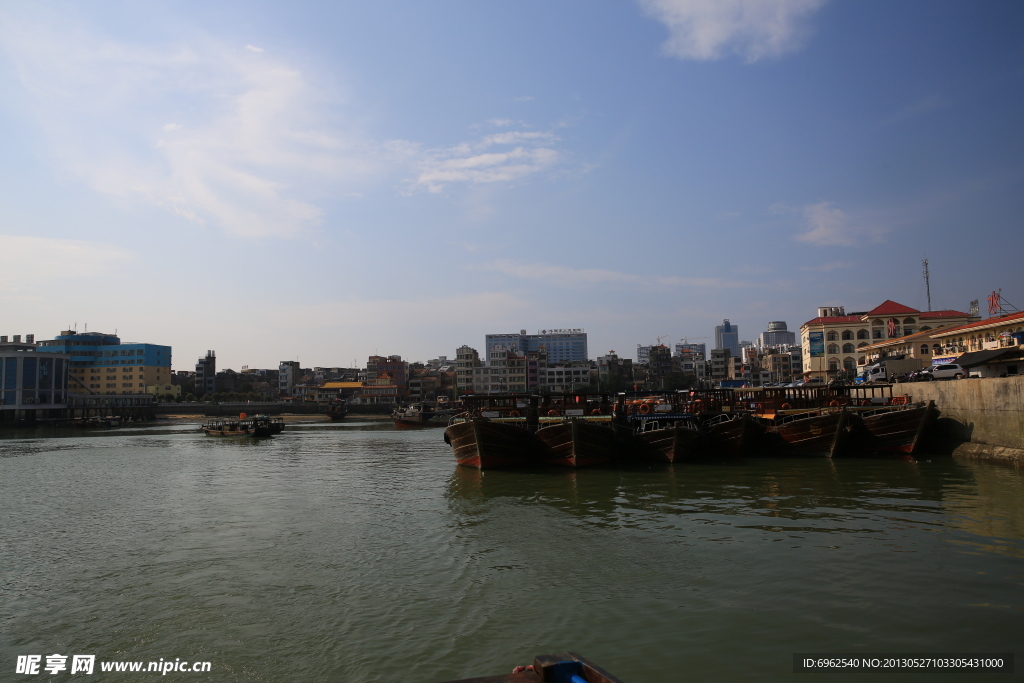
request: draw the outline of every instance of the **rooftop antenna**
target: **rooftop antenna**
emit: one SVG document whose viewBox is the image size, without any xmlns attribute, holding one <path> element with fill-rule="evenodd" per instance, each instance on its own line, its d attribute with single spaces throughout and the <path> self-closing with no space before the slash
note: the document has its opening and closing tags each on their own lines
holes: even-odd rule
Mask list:
<svg viewBox="0 0 1024 683">
<path fill-rule="evenodd" d="M 927 303 L 927 309 L 930 313 L 932 310 L 930 295 L 929 263 L 927 258 L 925 258 L 922 263 L 924 268 L 923 273 L 924 278 L 926 287 Z"/>
</svg>

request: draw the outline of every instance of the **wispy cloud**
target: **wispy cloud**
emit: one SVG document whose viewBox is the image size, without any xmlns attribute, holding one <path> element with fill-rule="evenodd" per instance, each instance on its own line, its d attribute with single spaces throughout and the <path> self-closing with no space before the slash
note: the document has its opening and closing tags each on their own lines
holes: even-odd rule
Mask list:
<svg viewBox="0 0 1024 683">
<path fill-rule="evenodd" d="M 663 23 L 670 30 L 670 37 L 663 47 L 668 54 L 683 59 L 709 60 L 721 58 L 728 53 L 738 53 L 750 62 L 765 58 L 776 57 L 801 47 L 809 31 L 806 20 L 824 4 L 826 0 L 637 0 L 651 16 Z"/>
<path fill-rule="evenodd" d="M 799 209 L 791 209 L 778 205 L 771 208 L 775 213 L 796 212 L 802 215 L 806 230 L 795 235 L 796 240 L 817 246 L 852 246 L 866 242 L 880 242 L 887 229 L 877 225 L 871 225 L 856 221 L 846 212 L 836 207 L 832 202 L 825 201 L 814 204 L 807 205 Z"/>
<path fill-rule="evenodd" d="M 40 274 L 44 274 L 47 281 L 73 279 L 80 280 L 107 274 L 136 259 L 136 253 L 118 246 L 77 240 L 67 240 L 37 237 L 0 234 L 0 285 L 6 289 L 33 288 L 38 281 Z"/>
<path fill-rule="evenodd" d="M 49 140 L 56 161 L 100 193 L 140 200 L 165 209 L 191 221 L 247 237 L 291 237 L 307 233 L 321 222 L 329 198 L 363 196 L 374 188 L 392 190 L 401 178 L 413 177 L 412 186 L 437 192 L 448 186 L 513 182 L 558 164 L 563 158 L 554 136 L 508 120 L 492 120 L 503 132 L 442 148 L 400 139 L 382 140 L 355 124 L 364 118 L 353 103 L 333 95 L 339 84 L 324 83 L 255 45 L 226 45 L 194 30 L 178 44 L 147 46 L 112 41 L 99 31 L 72 21 L 25 11 L 21 14 L 0 12 L 0 50 L 14 63 L 26 97 L 22 98 Z"/>
<path fill-rule="evenodd" d="M 694 287 L 699 288 L 740 288 L 748 286 L 748 283 L 731 279 L 637 274 L 603 269 L 579 269 L 566 266 L 542 263 L 524 263 L 508 260 L 502 260 L 481 266 L 481 269 L 499 272 L 519 278 L 544 282 L 554 285 L 581 288 L 603 285 L 629 286 L 639 288 L 659 287 L 674 288 Z"/>
<path fill-rule="evenodd" d="M 563 159 L 563 154 L 553 147 L 558 139 L 551 133 L 531 131 L 509 131 L 488 136 L 474 143 L 463 143 L 452 147 L 430 149 L 421 154 L 417 163 L 419 171 L 412 185 L 425 188 L 431 192 L 439 192 L 451 183 L 486 183 L 509 182 L 552 168 Z"/>
</svg>

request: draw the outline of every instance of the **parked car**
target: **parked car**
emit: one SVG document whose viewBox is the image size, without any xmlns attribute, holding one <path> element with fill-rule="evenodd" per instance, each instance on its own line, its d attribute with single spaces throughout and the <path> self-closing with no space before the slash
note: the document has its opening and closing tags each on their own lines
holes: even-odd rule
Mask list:
<svg viewBox="0 0 1024 683">
<path fill-rule="evenodd" d="M 946 363 L 944 364 L 936 365 L 923 369 L 915 378 L 924 381 L 946 379 L 961 379 L 968 376 L 968 372 L 963 367 L 956 363 Z"/>
</svg>

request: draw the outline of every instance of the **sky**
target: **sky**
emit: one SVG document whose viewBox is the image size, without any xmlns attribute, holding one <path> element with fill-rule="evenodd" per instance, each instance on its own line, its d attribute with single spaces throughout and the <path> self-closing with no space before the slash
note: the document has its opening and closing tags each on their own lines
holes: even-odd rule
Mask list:
<svg viewBox="0 0 1024 683">
<path fill-rule="evenodd" d="M 932 309 L 962 309 L 998 288 L 1010 303 L 1024 308 L 1024 4 L 1013 0 L 602 0 L 279 2 L 5 0 L 0 6 L 0 333 L 52 338 L 64 329 L 116 333 L 124 340 L 173 346 L 174 369 L 189 369 L 211 348 L 220 367 L 361 366 L 373 353 L 426 362 L 466 344 L 482 350 L 486 333 L 585 328 L 592 358 L 610 351 L 634 358 L 637 344 L 713 341 L 713 327 L 727 317 L 751 341 L 775 319 L 796 330 L 823 305 L 866 311 L 889 299 L 923 310 L 928 308 L 921 259 L 929 259 Z"/>
</svg>

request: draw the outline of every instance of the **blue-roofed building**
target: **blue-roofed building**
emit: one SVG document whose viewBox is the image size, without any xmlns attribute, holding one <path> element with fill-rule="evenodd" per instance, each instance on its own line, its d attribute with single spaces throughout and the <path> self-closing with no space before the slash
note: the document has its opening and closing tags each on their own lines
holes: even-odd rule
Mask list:
<svg viewBox="0 0 1024 683">
<path fill-rule="evenodd" d="M 55 339 L 40 342 L 37 351 L 67 354 L 70 358 L 69 367 L 68 392 L 75 394 L 145 394 L 147 386 L 171 384 L 171 347 L 139 342 L 122 342 L 117 335 L 95 332 L 79 333 L 71 330 L 62 332 Z"/>
</svg>

